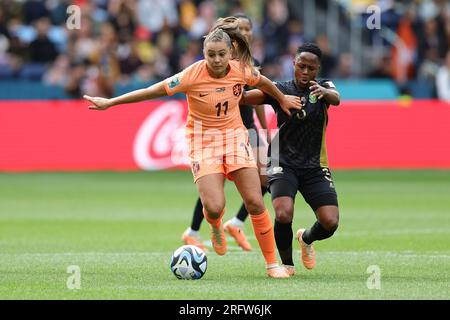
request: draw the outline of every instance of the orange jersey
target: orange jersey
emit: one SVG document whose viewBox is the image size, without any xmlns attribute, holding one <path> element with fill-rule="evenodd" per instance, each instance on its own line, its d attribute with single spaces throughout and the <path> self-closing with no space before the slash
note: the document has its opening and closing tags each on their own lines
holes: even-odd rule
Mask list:
<svg viewBox="0 0 450 320">
<path fill-rule="evenodd" d="M 186 135 L 192 172 L 196 181 L 203 176 L 216 173 L 222 173 L 229 177 L 229 173 L 244 167 L 257 168 L 248 140 L 248 135 L 240 115 L 239 104 L 245 84 L 253 86 L 259 82 L 261 76 L 258 71 L 247 68 L 243 71 L 238 61 L 229 61 L 230 69 L 227 75 L 221 78 L 213 78 L 208 74 L 206 60 L 201 60 L 163 82 L 168 96 L 181 92 L 186 94 L 188 105 L 188 117 L 186 125 Z"/>
<path fill-rule="evenodd" d="M 227 75 L 222 78 L 214 78 L 210 76 L 207 70 L 207 65 L 205 59 L 195 63 L 184 70 L 168 79 L 164 82 L 165 90 L 169 96 L 179 92 L 186 93 L 189 112 L 186 126 L 187 130 L 187 134 L 192 133 L 194 126 L 194 121 L 201 121 L 202 130 L 217 129 L 219 130 L 244 128 L 240 114 L 239 104 L 243 91 L 245 85 L 255 86 L 260 81 L 260 73 L 256 70 L 252 70 L 248 67 L 243 71 L 239 61 L 229 60 L 230 69 Z"/>
</svg>

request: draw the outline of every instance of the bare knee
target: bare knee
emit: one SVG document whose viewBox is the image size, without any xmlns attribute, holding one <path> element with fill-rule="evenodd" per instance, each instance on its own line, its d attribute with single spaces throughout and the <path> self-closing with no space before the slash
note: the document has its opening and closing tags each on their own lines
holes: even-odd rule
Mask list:
<svg viewBox="0 0 450 320">
<path fill-rule="evenodd" d="M 255 195 L 255 196 L 248 197 L 245 202 L 245 206 L 249 214 L 259 214 L 263 212 L 266 209 L 264 203 L 262 199 L 262 197 L 258 196 Z"/>
<path fill-rule="evenodd" d="M 215 219 L 219 218 L 223 210 L 224 210 L 225 204 L 223 201 L 217 200 L 208 199 L 203 202 L 203 207 L 206 212 L 210 218 Z"/>
<path fill-rule="evenodd" d="M 333 215 L 328 215 L 324 217 L 321 217 L 321 219 L 319 221 L 323 228 L 331 232 L 335 232 L 337 230 L 339 222 L 339 214 L 331 214 Z"/>
<path fill-rule="evenodd" d="M 273 206 L 275 211 L 276 216 L 276 220 L 281 223 L 291 223 L 293 218 L 293 205 L 292 201 L 288 200 L 284 200 L 284 201 L 279 198 L 275 198 L 273 202 Z"/>
</svg>

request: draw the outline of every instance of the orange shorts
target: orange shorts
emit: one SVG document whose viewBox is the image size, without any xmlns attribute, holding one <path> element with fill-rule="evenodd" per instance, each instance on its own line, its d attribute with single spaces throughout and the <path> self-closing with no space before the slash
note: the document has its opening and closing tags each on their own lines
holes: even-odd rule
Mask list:
<svg viewBox="0 0 450 320">
<path fill-rule="evenodd" d="M 228 173 L 244 168 L 257 168 L 257 167 L 249 141 L 247 130 L 234 130 L 233 132 L 223 133 L 217 131 L 212 134 L 210 133 L 202 135 L 201 139 L 197 137 L 197 139 L 192 135 L 188 136 L 189 156 L 192 171 L 195 183 L 201 177 L 211 174 L 221 173 L 231 180 Z"/>
</svg>

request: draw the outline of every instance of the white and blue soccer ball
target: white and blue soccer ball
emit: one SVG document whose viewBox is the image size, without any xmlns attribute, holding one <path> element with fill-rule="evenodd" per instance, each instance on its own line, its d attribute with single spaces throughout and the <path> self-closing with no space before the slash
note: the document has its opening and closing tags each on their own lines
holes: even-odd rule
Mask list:
<svg viewBox="0 0 450 320">
<path fill-rule="evenodd" d="M 206 255 L 204 251 L 198 247 L 191 245 L 185 245 L 175 250 L 173 254 L 172 254 L 170 266 L 171 270 L 175 276 L 179 279 L 194 280 L 200 279 L 205 273 L 207 269 L 207 259 Z"/>
</svg>

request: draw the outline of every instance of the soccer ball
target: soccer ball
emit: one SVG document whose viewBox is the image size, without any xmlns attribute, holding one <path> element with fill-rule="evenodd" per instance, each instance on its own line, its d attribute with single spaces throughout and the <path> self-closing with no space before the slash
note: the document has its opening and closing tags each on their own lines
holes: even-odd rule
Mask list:
<svg viewBox="0 0 450 320">
<path fill-rule="evenodd" d="M 172 254 L 170 266 L 171 270 L 178 279 L 195 280 L 199 279 L 205 274 L 207 267 L 207 259 L 206 255 L 204 251 L 198 247 L 191 245 L 185 245 L 175 250 L 173 254 Z"/>
</svg>

